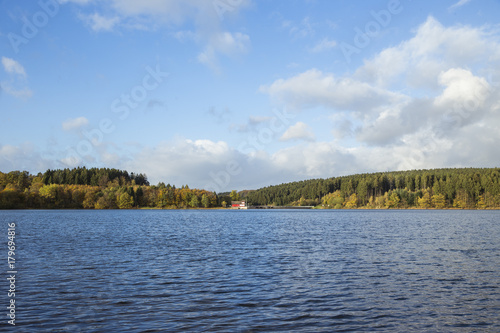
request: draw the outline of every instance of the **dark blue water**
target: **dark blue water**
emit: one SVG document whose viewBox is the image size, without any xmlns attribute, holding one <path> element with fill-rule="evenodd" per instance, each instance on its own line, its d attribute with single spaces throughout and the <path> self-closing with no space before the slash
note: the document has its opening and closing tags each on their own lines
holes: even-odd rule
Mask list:
<svg viewBox="0 0 500 333">
<path fill-rule="evenodd" d="M 7 235 L 7 222 L 16 222 L 17 230 L 16 331 L 26 332 L 291 332 L 380 331 L 403 332 L 500 332 L 500 211 L 195 211 L 184 211 L 0 211 L 3 231 Z M 2 272 L 2 308 L 8 305 L 5 267 Z M 8 328 L 6 315 L 2 315 L 0 330 Z"/>
</svg>

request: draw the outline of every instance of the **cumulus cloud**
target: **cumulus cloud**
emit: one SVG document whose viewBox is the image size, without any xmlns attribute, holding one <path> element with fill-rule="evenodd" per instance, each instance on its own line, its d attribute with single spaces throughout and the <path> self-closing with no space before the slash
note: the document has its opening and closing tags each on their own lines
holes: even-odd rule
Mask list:
<svg viewBox="0 0 500 333">
<path fill-rule="evenodd" d="M 468 70 L 460 68 L 454 68 L 440 74 L 437 81 L 442 85 L 446 87 L 440 96 L 437 97 L 435 101 L 436 105 L 447 108 L 452 108 L 457 104 L 464 104 L 468 102 L 474 103 L 474 109 L 479 109 L 483 107 L 484 103 L 488 96 L 490 88 L 486 80 L 483 78 L 475 76 Z"/>
<path fill-rule="evenodd" d="M 244 154 L 232 148 L 225 142 L 215 142 L 208 140 L 190 140 L 185 139 L 174 142 L 163 143 L 153 148 L 145 148 L 124 165 L 129 170 L 141 170 L 147 174 L 152 183 L 162 181 L 178 185 L 188 184 L 192 187 L 204 188 L 219 192 L 234 189 L 242 189 L 257 188 L 281 182 L 306 179 L 313 177 L 325 177 L 341 173 L 346 174 L 353 170 L 360 171 L 355 166 L 355 156 L 330 143 L 317 143 L 304 146 L 296 146 L 280 150 L 273 154 L 269 154 L 263 151 L 253 154 Z"/>
<path fill-rule="evenodd" d="M 260 87 L 260 91 L 277 101 L 296 110 L 294 116 L 307 113 L 313 108 L 320 108 L 328 113 L 325 117 L 332 120 L 332 131 L 337 137 L 330 142 L 314 141 L 314 129 L 300 121 L 287 124 L 283 133 L 274 133 L 273 139 L 281 137 L 280 148 L 273 152 L 266 151 L 264 146 L 252 151 L 241 151 L 222 141 L 180 139 L 173 142 L 165 142 L 153 147 L 143 147 L 123 158 L 124 154 L 98 150 L 96 160 L 147 174 L 153 183 L 161 181 L 219 191 L 255 188 L 289 181 L 376 171 L 468 166 L 491 167 L 500 165 L 500 157 L 497 153 L 500 140 L 500 87 L 497 76 L 500 59 L 500 46 L 495 40 L 495 33 L 482 28 L 461 26 L 445 27 L 430 17 L 415 32 L 414 36 L 396 46 L 383 50 L 364 62 L 354 74 L 340 76 L 317 69 L 311 69 Z M 218 49 L 227 53 L 243 51 L 245 36 L 219 34 Z M 238 128 L 242 131 L 255 131 L 270 121 L 270 117 L 251 117 Z M 215 109 L 209 114 L 220 115 Z"/>
<path fill-rule="evenodd" d="M 4 57 L 2 57 L 2 64 L 4 68 L 4 70 L 8 73 L 16 74 L 22 76 L 22 77 L 26 77 L 26 73 L 24 68 L 21 64 L 14 60 L 10 58 Z"/>
<path fill-rule="evenodd" d="M 336 136 L 335 144 L 316 142 L 325 148 L 339 145 L 350 148 L 334 150 L 366 171 L 376 165 L 376 170 L 397 170 L 457 166 L 499 166 L 500 158 L 494 151 L 500 139 L 500 85 L 496 84 L 500 59 L 500 48 L 498 32 L 484 27 L 456 26 L 446 27 L 430 16 L 415 32 L 414 36 L 396 46 L 385 49 L 368 59 L 351 75 L 337 76 L 314 68 L 289 78 L 279 79 L 268 85 L 261 86 L 260 90 L 275 100 L 302 112 L 318 107 L 328 111 L 332 120 L 332 132 Z M 333 175 L 346 171 L 340 166 L 330 168 Z M 289 148 L 288 152 L 295 151 L 299 160 L 304 159 L 299 149 Z M 317 163 L 329 164 L 317 158 Z M 287 150 L 275 154 L 276 158 Z M 309 169 L 310 176 L 317 174 Z M 315 159 L 316 155 L 312 155 L 307 158 Z"/>
<path fill-rule="evenodd" d="M 420 139 L 422 147 L 428 146 L 422 139 L 429 136 L 421 133 L 433 133 L 436 138 L 435 142 L 443 143 L 441 139 L 453 137 L 460 142 L 463 136 L 472 134 L 470 130 L 457 136 L 467 125 L 484 126 L 486 117 L 499 111 L 495 104 L 499 96 L 498 87 L 492 82 L 488 82 L 497 72 L 500 56 L 500 46 L 497 39 L 497 33 L 490 31 L 485 27 L 477 28 L 465 26 L 445 27 L 431 16 L 417 30 L 414 37 L 401 43 L 397 46 L 386 49 L 365 62 L 354 75 L 357 79 L 388 90 L 394 87 L 404 87 L 408 94 L 408 102 L 395 105 L 389 104 L 381 107 L 375 115 L 363 118 L 356 132 L 358 141 L 373 145 L 383 145 L 394 144 L 407 145 L 404 140 L 410 140 L 409 135 Z M 414 88 L 426 92 L 424 96 L 412 96 L 415 92 Z M 474 137 L 468 136 L 468 141 L 475 141 Z"/>
<path fill-rule="evenodd" d="M 63 130 L 68 131 L 75 130 L 73 129 L 78 129 L 88 124 L 89 122 L 87 118 L 83 117 L 77 117 L 79 118 L 69 119 L 67 120 L 62 123 L 62 126 Z"/>
<path fill-rule="evenodd" d="M 180 139 L 173 142 L 168 142 L 162 143 L 155 147 L 145 147 L 128 163 L 131 169 L 142 168 L 153 181 L 167 181 L 173 184 L 190 184 L 190 186 L 195 186 L 202 187 L 204 182 L 208 182 L 209 177 L 208 173 L 217 171 L 221 168 L 225 168 L 224 163 L 233 158 L 234 153 L 225 142 L 214 142 L 207 140 L 198 140 L 194 141 L 185 139 Z"/>
<path fill-rule="evenodd" d="M 18 170 L 25 170 L 35 174 L 46 170 L 50 168 L 56 168 L 61 166 L 56 161 L 46 158 L 39 153 L 34 145 L 30 143 L 24 143 L 19 145 L 0 145 L 0 169 L 2 172 L 6 172 Z"/>
<path fill-rule="evenodd" d="M 154 147 L 144 148 L 122 167 L 132 170 L 141 170 L 147 174 L 152 183 L 156 183 L 160 181 L 168 182 L 172 184 L 181 185 L 187 184 L 191 187 L 203 188 L 217 192 L 235 189 L 242 189 L 255 186 L 262 186 L 278 180 L 290 179 L 290 174 L 286 175 L 274 165 L 270 161 L 269 157 L 265 153 L 252 156 L 244 154 L 230 147 L 227 143 L 221 141 L 180 139 L 173 142 L 165 142 Z"/>
<path fill-rule="evenodd" d="M 247 154 L 237 151 L 227 143 L 222 141 L 179 139 L 173 142 L 165 142 L 153 147 L 143 147 L 129 158 L 124 158 L 123 153 L 114 153 L 107 150 L 98 150 L 99 156 L 95 161 L 101 166 L 116 167 L 137 172 L 146 173 L 151 183 L 156 184 L 161 181 L 179 186 L 187 184 L 191 187 L 202 188 L 218 192 L 227 191 L 234 189 L 254 189 L 273 184 L 315 178 L 321 178 L 376 171 L 468 166 L 493 167 L 500 165 L 500 158 L 497 153 L 500 136 L 497 126 L 493 123 L 486 123 L 477 127 L 468 127 L 447 137 L 441 137 L 430 129 L 420 131 L 403 137 L 404 144 L 371 147 L 363 146 L 348 148 L 333 142 L 318 142 L 304 143 L 279 150 L 271 154 L 263 151 Z M 0 147 L 0 170 L 15 170 L 24 169 L 35 172 L 62 167 L 45 159 L 34 151 L 33 147 L 19 147 L 6 145 Z M 498 123 L 498 115 L 494 120 Z"/>
<path fill-rule="evenodd" d="M 283 149 L 278 151 L 272 155 L 271 160 L 278 168 L 297 175 L 299 179 L 322 178 L 330 177 L 334 175 L 345 175 L 360 172 L 362 166 L 357 163 L 355 155 L 348 150 L 330 142 L 317 142 L 304 145 L 300 145 Z"/>
<path fill-rule="evenodd" d="M 302 122 L 297 122 L 297 123 L 289 127 L 284 133 L 281 137 L 280 140 L 285 141 L 293 140 L 297 140 L 314 141 L 315 139 L 314 133 L 312 131 L 310 127 L 306 124 Z"/>
<path fill-rule="evenodd" d="M 306 115 L 313 108 L 320 108 L 325 119 L 331 119 L 332 130 L 337 136 L 332 142 L 313 141 L 315 131 L 303 122 L 287 123 L 276 151 L 266 151 L 264 146 L 250 152 L 241 151 L 222 141 L 181 139 L 139 149 L 134 152 L 112 151 L 104 144 L 97 147 L 95 160 L 110 166 L 146 173 L 153 184 L 161 181 L 220 191 L 255 188 L 289 181 L 376 171 L 468 166 L 487 167 L 500 166 L 498 143 L 500 139 L 500 46 L 497 40 L 498 32 L 490 31 L 485 27 L 478 28 L 463 26 L 446 27 L 431 17 L 418 28 L 412 37 L 396 46 L 385 49 L 365 61 L 354 74 L 340 76 L 314 68 L 260 87 L 261 91 L 277 101 L 296 110 L 293 116 Z M 23 157 L 18 147 L 4 146 L 0 148 L 0 167 L 8 168 L 12 165 L 30 164 L 41 156 Z M 214 38 L 221 44 L 213 52 L 239 53 L 245 50 L 245 35 L 223 33 Z M 242 128 L 249 130 L 257 129 L 270 121 L 270 117 L 250 117 Z M 73 119 L 68 122 L 67 129 L 85 125 L 85 121 Z M 212 110 L 208 112 L 215 117 L 226 116 L 225 111 Z"/>
<path fill-rule="evenodd" d="M 153 184 L 163 181 L 180 186 L 186 184 L 192 187 L 203 188 L 218 192 L 234 189 L 254 189 L 278 183 L 315 178 L 336 176 L 375 170 L 379 165 L 368 163 L 360 163 L 366 152 L 343 148 L 331 142 L 318 142 L 302 144 L 278 150 L 272 154 L 261 151 L 255 154 L 245 154 L 233 149 L 226 142 L 215 142 L 208 140 L 184 140 L 174 142 L 162 143 L 155 147 L 144 149 L 121 167 L 146 173 Z M 396 169 L 397 165 L 394 160 L 390 160 L 383 163 Z M 381 155 L 378 159 L 383 160 Z"/>
<path fill-rule="evenodd" d="M 404 97 L 400 94 L 382 89 L 365 82 L 359 81 L 349 77 L 336 77 L 330 73 L 324 73 L 317 69 L 312 69 L 288 79 L 281 79 L 277 80 L 270 85 L 264 85 L 260 87 L 260 91 L 268 94 L 273 98 L 295 109 L 311 108 L 319 106 L 324 106 L 339 111 L 346 110 L 366 112 L 382 105 L 391 104 L 396 102 Z"/>
<path fill-rule="evenodd" d="M 439 88 L 435 79 L 441 72 L 453 68 L 480 66 L 491 63 L 492 58 L 499 55 L 499 45 L 494 36 L 484 28 L 475 28 L 467 26 L 459 26 L 445 27 L 433 17 L 429 17 L 417 30 L 414 37 L 394 47 L 387 48 L 372 58 L 365 61 L 364 65 L 359 68 L 354 76 L 357 79 L 384 87 L 399 86 L 403 84 L 411 88 L 435 90 Z"/>
</svg>

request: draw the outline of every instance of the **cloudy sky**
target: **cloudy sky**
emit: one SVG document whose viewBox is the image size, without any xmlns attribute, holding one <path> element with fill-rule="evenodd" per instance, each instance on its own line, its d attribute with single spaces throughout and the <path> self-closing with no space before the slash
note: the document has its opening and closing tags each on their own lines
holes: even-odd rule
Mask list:
<svg viewBox="0 0 500 333">
<path fill-rule="evenodd" d="M 47 0 L 34 1 L 0 0 L 0 171 L 27 170 L 33 173 L 74 166 L 111 167 L 147 174 L 152 184 L 161 182 L 220 191 L 250 189 L 289 181 L 369 172 L 446 167 L 500 167 L 500 0 L 395 1 L 321 0 Z"/>
</svg>

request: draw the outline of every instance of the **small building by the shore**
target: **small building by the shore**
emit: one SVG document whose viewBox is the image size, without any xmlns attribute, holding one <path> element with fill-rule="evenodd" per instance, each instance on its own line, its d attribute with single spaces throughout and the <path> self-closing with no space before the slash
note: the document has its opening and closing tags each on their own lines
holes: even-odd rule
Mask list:
<svg viewBox="0 0 500 333">
<path fill-rule="evenodd" d="M 232 201 L 231 204 L 231 208 L 234 209 L 248 209 L 247 202 L 245 201 Z"/>
</svg>

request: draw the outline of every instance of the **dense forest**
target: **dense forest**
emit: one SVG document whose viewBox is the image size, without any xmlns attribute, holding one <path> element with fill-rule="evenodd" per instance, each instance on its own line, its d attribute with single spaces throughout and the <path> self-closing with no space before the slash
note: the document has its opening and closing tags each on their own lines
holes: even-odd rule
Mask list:
<svg viewBox="0 0 500 333">
<path fill-rule="evenodd" d="M 115 169 L 99 168 L 101 169 L 95 168 L 88 169 L 84 167 L 73 168 L 75 169 L 52 170 L 48 170 L 43 174 L 41 175 L 43 183 L 46 185 L 55 184 L 78 185 L 103 186 L 101 187 L 107 186 L 108 182 L 112 182 L 117 179 L 120 184 L 127 184 L 132 183 L 135 185 L 149 185 L 146 175 L 140 174 L 129 173 L 125 171 Z"/>
<path fill-rule="evenodd" d="M 438 208 L 485 209 L 500 208 L 500 168 L 461 168 L 459 169 L 440 169 L 362 174 L 324 179 L 317 179 L 290 183 L 267 187 L 248 193 L 247 199 L 252 205 L 303 206 L 317 206 L 321 208 L 372 208 L 377 209 L 400 208 Z"/>
<path fill-rule="evenodd" d="M 146 175 L 130 173 L 118 169 L 80 167 L 73 169 L 51 170 L 31 176 L 27 171 L 0 172 L 0 209 L 39 209 L 44 208 L 103 209 L 156 208 L 202 208 L 225 207 L 233 200 L 246 199 L 250 205 L 300 206 L 314 206 L 318 208 L 371 208 L 375 209 L 408 208 L 425 208 L 496 209 L 500 208 L 500 168 L 436 169 L 362 174 L 324 179 L 315 179 L 272 186 L 253 191 L 244 191 L 218 194 L 200 189 L 191 189 L 186 185 L 179 188 L 169 184 L 150 185 Z"/>
<path fill-rule="evenodd" d="M 146 175 L 130 173 L 116 169 L 100 168 L 87 169 L 83 168 L 56 170 L 47 170 L 44 174 L 32 175 L 25 171 L 15 171 L 7 173 L 0 172 L 0 209 L 36 209 L 45 208 L 64 209 L 68 208 L 77 209 L 123 209 L 144 207 L 155 208 L 200 208 L 219 207 L 224 204 L 223 200 L 230 201 L 230 197 L 219 196 L 212 192 L 190 188 L 186 185 L 178 188 L 169 184 L 160 183 L 156 186 L 150 186 Z"/>
</svg>

